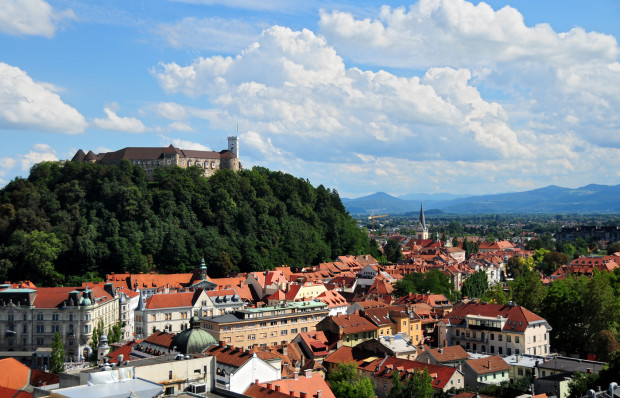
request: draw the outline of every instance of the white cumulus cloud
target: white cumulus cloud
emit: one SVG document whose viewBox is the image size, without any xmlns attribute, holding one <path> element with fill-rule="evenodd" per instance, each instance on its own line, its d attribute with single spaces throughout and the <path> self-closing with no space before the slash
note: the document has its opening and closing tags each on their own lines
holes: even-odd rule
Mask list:
<svg viewBox="0 0 620 398">
<path fill-rule="evenodd" d="M 350 13 L 338 11 L 321 12 L 319 24 L 321 32 L 340 53 L 359 62 L 371 64 L 421 68 L 450 65 L 454 67 L 490 65 L 508 62 L 552 61 L 556 63 L 568 64 L 587 60 L 614 61 L 619 53 L 614 36 L 592 32 L 586 32 L 581 28 L 577 27 L 565 33 L 557 33 L 547 24 L 541 24 L 531 27 L 525 25 L 522 14 L 516 9 L 508 6 L 496 11 L 483 1 L 476 5 L 464 0 L 420 0 L 407 9 L 403 7 L 395 8 L 383 6 L 379 15 L 374 18 L 357 19 Z"/>
<path fill-rule="evenodd" d="M 58 94 L 50 90 L 50 85 L 36 82 L 24 71 L 19 68 L 0 62 L 0 128 L 11 129 L 33 129 L 71 134 L 82 133 L 86 126 L 85 118 L 74 108 L 64 103 Z"/>
<path fill-rule="evenodd" d="M 114 109 L 117 105 L 113 104 L 104 108 L 105 118 L 95 118 L 92 123 L 96 127 L 101 129 L 108 130 L 132 133 L 141 133 L 146 131 L 146 127 L 139 119 L 131 117 L 120 117 Z"/>
<path fill-rule="evenodd" d="M 157 26 L 156 33 L 169 45 L 176 48 L 192 48 L 224 52 L 238 51 L 244 48 L 256 39 L 260 33 L 261 29 L 253 25 L 238 19 L 225 19 L 216 17 L 206 18 L 186 17 L 179 21 L 172 23 L 161 24 Z"/>
<path fill-rule="evenodd" d="M 33 35 L 42 36 L 50 38 L 55 34 L 58 24 L 67 19 L 77 19 L 72 10 L 56 11 L 50 4 L 43 0 L 0 0 L 0 31 L 12 35 Z"/>
</svg>

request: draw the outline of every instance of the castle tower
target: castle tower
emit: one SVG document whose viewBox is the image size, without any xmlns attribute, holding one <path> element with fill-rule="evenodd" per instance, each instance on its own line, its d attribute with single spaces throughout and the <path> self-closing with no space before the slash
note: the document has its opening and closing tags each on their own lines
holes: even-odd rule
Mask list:
<svg viewBox="0 0 620 398">
<path fill-rule="evenodd" d="M 418 225 L 416 231 L 416 238 L 419 239 L 429 239 L 429 235 L 427 225 L 426 227 L 425 219 L 422 202 L 421 203 L 420 213 Z"/>
<path fill-rule="evenodd" d="M 237 136 L 228 136 L 228 150 L 234 154 L 238 159 L 239 157 L 239 140 Z"/>
</svg>

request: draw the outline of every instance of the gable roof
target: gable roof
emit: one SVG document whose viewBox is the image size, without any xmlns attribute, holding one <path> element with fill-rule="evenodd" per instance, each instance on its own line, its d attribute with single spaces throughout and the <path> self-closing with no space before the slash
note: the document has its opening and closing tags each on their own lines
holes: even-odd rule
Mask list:
<svg viewBox="0 0 620 398">
<path fill-rule="evenodd" d="M 521 306 L 515 306 L 496 304 L 491 304 L 471 303 L 471 302 L 455 309 L 444 318 L 444 322 L 449 325 L 458 326 L 464 326 L 466 315 L 476 315 L 494 318 L 502 317 L 507 319 L 502 330 L 520 332 L 525 331 L 531 322 L 546 321 L 541 317 Z"/>
<path fill-rule="evenodd" d="M 215 357 L 217 362 L 225 364 L 236 367 L 241 367 L 253 357 L 253 353 L 234 346 L 222 346 L 218 345 L 216 346 L 212 346 L 204 352 L 207 355 L 211 355 Z"/>
<path fill-rule="evenodd" d="M 343 315 L 331 316 L 331 320 L 339 327 L 343 328 L 342 333 L 344 334 L 348 334 L 364 332 L 377 330 L 377 327 L 371 323 L 371 322 L 357 314 L 349 314 Z"/>
<path fill-rule="evenodd" d="M 434 358 L 437 362 L 441 363 L 455 361 L 469 358 L 469 356 L 463 347 L 459 345 L 456 345 L 439 348 L 429 348 L 428 346 L 424 346 L 424 352 L 426 352 Z M 422 355 L 422 353 L 419 354 Z"/>
<path fill-rule="evenodd" d="M 386 379 L 391 379 L 393 373 L 397 371 L 402 381 L 412 377 L 414 371 L 422 371 L 427 370 L 432 379 L 432 388 L 436 390 L 443 390 L 448 384 L 453 375 L 459 371 L 455 368 L 449 366 L 429 364 L 391 356 L 383 358 L 379 358 L 369 363 L 365 363 L 357 368 L 372 372 L 374 376 Z"/>
<path fill-rule="evenodd" d="M 142 341 L 144 343 L 149 343 L 155 345 L 164 347 L 168 349 L 175 335 L 174 333 L 169 333 L 164 331 L 162 332 L 156 332 L 151 335 Z"/>
<path fill-rule="evenodd" d="M 314 374 L 309 377 L 301 376 L 294 378 L 282 379 L 260 384 L 261 387 L 268 388 L 268 384 L 275 390 L 275 386 L 279 386 L 280 392 L 286 394 L 290 397 L 300 397 L 302 392 L 307 393 L 306 397 L 311 398 L 318 397 L 318 391 L 321 391 L 321 397 L 326 398 L 335 398 L 335 396 L 323 378 L 318 374 Z M 270 397 L 273 395 L 259 395 L 262 396 Z"/>
<path fill-rule="evenodd" d="M 203 290 L 197 290 L 194 292 L 186 292 L 162 294 L 154 294 L 146 300 L 145 307 L 147 309 L 161 309 L 168 308 L 191 307 L 195 304 L 195 301 L 202 291 Z"/>
<path fill-rule="evenodd" d="M 470 359 L 465 362 L 471 369 L 479 375 L 483 374 L 494 373 L 500 371 L 508 371 L 511 367 L 501 356 L 495 355 L 476 359 Z"/>
<path fill-rule="evenodd" d="M 325 303 L 330 308 L 339 307 L 348 305 L 348 303 L 344 297 L 337 291 L 333 290 L 326 290 L 316 297 L 316 299 Z"/>
</svg>

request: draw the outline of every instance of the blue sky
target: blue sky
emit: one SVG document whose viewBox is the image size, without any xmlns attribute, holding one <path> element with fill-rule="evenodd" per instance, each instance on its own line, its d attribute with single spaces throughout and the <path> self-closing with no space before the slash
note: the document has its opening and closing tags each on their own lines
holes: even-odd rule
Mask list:
<svg viewBox="0 0 620 398">
<path fill-rule="evenodd" d="M 227 135 L 239 134 L 242 166 L 258 165 L 280 170 L 338 190 L 343 197 L 357 197 L 379 191 L 401 196 L 410 192 L 473 194 L 519 191 L 552 185 L 620 184 L 620 23 L 619 1 L 514 1 L 467 2 L 463 0 L 402 2 L 347 1 L 153 0 L 148 1 L 0 0 L 0 134 L 4 137 L 0 152 L 0 186 L 17 177 L 25 177 L 35 161 L 70 159 L 79 148 L 99 152 L 130 146 L 175 146 L 185 149 L 225 149 Z"/>
</svg>

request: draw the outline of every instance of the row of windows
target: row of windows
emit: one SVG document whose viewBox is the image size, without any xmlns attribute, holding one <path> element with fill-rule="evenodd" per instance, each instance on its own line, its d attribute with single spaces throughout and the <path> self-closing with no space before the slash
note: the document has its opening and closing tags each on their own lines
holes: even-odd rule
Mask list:
<svg viewBox="0 0 620 398">
<path fill-rule="evenodd" d="M 285 329 L 279 331 L 279 335 L 284 336 L 291 334 L 292 335 L 296 335 L 300 332 L 298 328 L 293 328 L 289 330 Z M 257 336 L 255 333 L 247 334 L 247 340 L 256 340 Z M 244 341 L 244 335 L 235 335 L 235 342 Z M 263 332 L 258 334 L 260 340 L 267 338 L 268 334 L 267 332 Z M 278 337 L 278 331 L 269 331 L 269 337 Z M 300 329 L 301 333 L 309 331 L 307 327 L 303 327 Z M 230 337 L 228 337 L 224 340 L 230 342 Z"/>
</svg>

